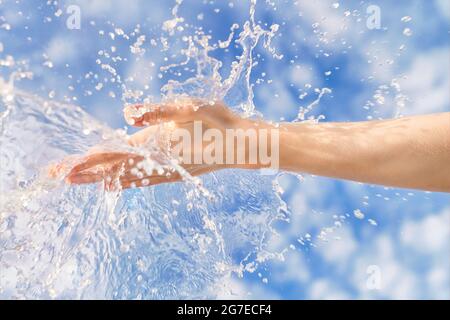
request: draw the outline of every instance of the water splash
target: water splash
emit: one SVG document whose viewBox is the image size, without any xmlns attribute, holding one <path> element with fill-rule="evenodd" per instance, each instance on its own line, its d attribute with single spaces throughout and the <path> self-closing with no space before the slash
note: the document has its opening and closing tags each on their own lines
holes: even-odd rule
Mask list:
<svg viewBox="0 0 450 320">
<path fill-rule="evenodd" d="M 270 258 L 279 258 L 283 254 L 267 250 L 267 241 L 273 231 L 272 222 L 288 217 L 286 205 L 272 188 L 273 177 L 242 170 L 210 174 L 202 178 L 201 186 L 185 175 L 186 182 L 120 192 L 107 192 L 101 185 L 79 186 L 68 186 L 61 180 L 48 180 L 45 168 L 49 163 L 73 154 L 82 154 L 97 144 L 116 150 L 143 152 L 126 145 L 124 130 L 114 131 L 92 118 L 79 107 L 43 99 L 14 88 L 14 79 L 24 74 L 14 74 L 9 81 L 0 80 L 1 101 L 0 174 L 2 200 L 0 206 L 0 266 L 2 273 L 0 280 L 0 298 L 93 298 L 148 299 L 213 298 L 216 293 L 211 289 L 232 273 L 240 275 L 257 270 L 258 264 Z M 196 66 L 194 75 L 183 81 L 170 80 L 162 88 L 163 100 L 187 95 L 212 100 L 222 100 L 245 116 L 255 116 L 250 78 L 253 65 L 253 51 L 260 40 L 264 38 L 264 45 L 276 58 L 280 58 L 271 46 L 271 40 L 277 29 L 276 24 L 266 30 L 257 24 L 254 18 L 256 1 L 252 1 L 249 21 L 245 22 L 235 42 L 242 48 L 242 54 L 232 63 L 228 77 L 223 78 L 220 72 L 222 62 L 212 57 L 210 52 L 224 48 L 230 44 L 238 27 L 233 25 L 229 38 L 217 44 L 210 44 L 210 37 L 201 31 L 186 37 L 187 47 L 182 50 L 185 61 L 163 66 L 160 71 L 173 70 L 191 63 Z M 99 59 L 96 63 L 123 88 L 122 100 L 143 99 L 143 93 L 129 88 L 116 67 Z M 163 46 L 170 46 L 170 39 L 181 18 L 177 13 L 182 1 L 177 1 L 172 20 L 163 24 L 164 33 L 160 39 Z M 116 27 L 110 38 L 120 37 L 132 41 L 131 52 L 139 56 L 143 54 L 142 47 L 147 38 L 136 31 L 137 41 Z M 163 158 L 159 165 L 172 165 Z M 202 190 L 209 190 L 212 196 L 206 196 Z M 103 54 L 102 59 L 113 59 Z M 156 148 L 149 152 L 159 152 Z"/>
<path fill-rule="evenodd" d="M 0 255 L 0 266 L 8 281 L 1 283 L 0 296 L 19 298 L 184 298 L 213 297 L 208 288 L 231 272 L 242 272 L 246 261 L 263 252 L 266 237 L 272 221 L 283 217 L 279 209 L 280 201 L 271 189 L 271 178 L 243 171 L 232 174 L 218 173 L 204 177 L 203 184 L 209 190 L 214 190 L 214 201 L 194 192 L 192 185 L 179 183 L 117 193 L 106 192 L 99 186 L 66 186 L 63 181 L 48 180 L 41 169 L 50 162 L 70 154 L 84 152 L 91 146 L 110 139 L 120 140 L 116 133 L 98 123 L 77 107 L 51 102 L 17 91 L 10 103 L 10 113 L 2 119 L 1 154 L 1 170 L 0 242 L 3 249 Z M 89 134 L 82 133 L 88 128 Z"/>
</svg>

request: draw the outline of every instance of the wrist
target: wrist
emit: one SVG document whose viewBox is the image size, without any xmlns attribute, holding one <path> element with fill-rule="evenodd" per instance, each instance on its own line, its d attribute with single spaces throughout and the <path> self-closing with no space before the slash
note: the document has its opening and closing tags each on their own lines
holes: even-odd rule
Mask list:
<svg viewBox="0 0 450 320">
<path fill-rule="evenodd" d="M 260 119 L 240 119 L 239 126 L 236 127 L 233 152 L 235 162 L 228 166 L 232 168 L 249 169 L 258 169 L 269 168 L 278 169 L 279 165 L 279 130 L 278 126 Z M 242 161 L 242 155 L 245 155 L 245 161 Z M 239 154 L 241 157 L 239 162 Z"/>
<path fill-rule="evenodd" d="M 280 162 L 279 160 L 280 169 L 288 171 L 298 171 L 300 164 L 300 155 L 302 151 L 302 147 L 301 146 L 303 139 L 299 137 L 298 130 L 302 130 L 298 124 L 286 123 L 281 123 L 279 127 L 280 131 L 279 141 L 280 151 Z"/>
</svg>

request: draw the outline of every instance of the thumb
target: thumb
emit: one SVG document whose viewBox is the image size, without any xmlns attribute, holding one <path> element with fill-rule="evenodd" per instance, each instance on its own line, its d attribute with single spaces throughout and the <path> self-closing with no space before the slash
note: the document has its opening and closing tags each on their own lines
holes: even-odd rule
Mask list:
<svg viewBox="0 0 450 320">
<path fill-rule="evenodd" d="M 164 122 L 173 121 L 179 123 L 193 121 L 195 116 L 196 117 L 200 116 L 196 112 L 201 106 L 193 102 L 177 102 L 179 103 L 156 104 L 140 104 L 128 106 L 124 110 L 124 116 L 127 124 L 139 127 L 152 125 Z"/>
</svg>

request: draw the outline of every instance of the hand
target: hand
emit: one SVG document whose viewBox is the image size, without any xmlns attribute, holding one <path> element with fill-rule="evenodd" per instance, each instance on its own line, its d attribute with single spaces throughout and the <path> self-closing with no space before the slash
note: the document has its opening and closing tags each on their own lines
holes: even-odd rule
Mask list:
<svg viewBox="0 0 450 320">
<path fill-rule="evenodd" d="M 170 155 L 171 148 L 181 142 L 167 138 L 178 129 L 184 130 L 192 137 L 194 133 L 194 122 L 202 125 L 202 130 L 211 129 L 217 129 L 225 136 L 225 129 L 247 128 L 252 125 L 252 121 L 239 117 L 221 103 L 211 103 L 200 100 L 185 99 L 163 104 L 151 105 L 136 105 L 125 108 L 124 115 L 127 122 L 138 127 L 149 126 L 129 137 L 127 142 L 131 145 L 143 149 L 150 140 L 157 145 L 162 152 Z M 156 172 L 151 169 L 153 160 L 137 153 L 102 151 L 94 151 L 78 160 L 78 164 L 72 167 L 66 177 L 67 182 L 73 184 L 83 184 L 104 181 L 106 189 L 114 189 L 147 186 L 161 183 L 178 181 L 182 179 L 180 172 L 168 167 Z M 180 156 L 179 165 L 191 175 L 195 176 L 228 167 L 224 164 L 209 164 L 182 161 L 187 158 L 194 159 L 197 152 L 203 152 L 204 146 L 199 147 L 183 148 Z M 225 149 L 215 151 L 220 153 L 224 157 Z M 58 167 L 63 168 L 64 164 Z"/>
</svg>

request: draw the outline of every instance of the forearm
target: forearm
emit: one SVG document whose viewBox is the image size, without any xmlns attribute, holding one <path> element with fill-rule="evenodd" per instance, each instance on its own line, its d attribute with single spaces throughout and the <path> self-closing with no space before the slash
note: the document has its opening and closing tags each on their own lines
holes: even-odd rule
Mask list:
<svg viewBox="0 0 450 320">
<path fill-rule="evenodd" d="M 396 119 L 392 120 L 363 122 L 310 124 L 304 123 L 285 123 L 280 126 L 280 168 L 284 170 L 309 173 L 318 175 L 370 183 L 401 187 L 450 192 L 450 113 Z"/>
<path fill-rule="evenodd" d="M 244 119 L 231 112 L 224 106 L 219 104 L 214 106 L 207 105 L 197 109 L 190 106 L 166 105 L 161 109 L 146 112 L 140 119 L 131 119 L 136 125 L 157 124 L 161 121 L 171 121 L 179 128 L 195 134 L 195 121 L 201 121 L 204 128 L 213 129 L 223 138 L 214 151 L 214 157 L 210 157 L 210 139 L 204 145 L 200 146 L 201 154 L 194 149 L 187 151 L 202 158 L 206 153 L 210 160 L 219 159 L 217 163 L 213 161 L 200 165 L 194 164 L 190 171 L 196 174 L 227 168 L 243 168 L 248 169 L 269 168 L 278 168 L 285 170 L 384 185 L 438 191 L 450 192 L 450 113 L 419 116 L 380 121 L 336 123 L 285 123 L 274 125 L 261 120 Z M 144 137 L 152 134 L 145 131 Z M 194 105 L 199 102 L 191 101 Z"/>
</svg>

